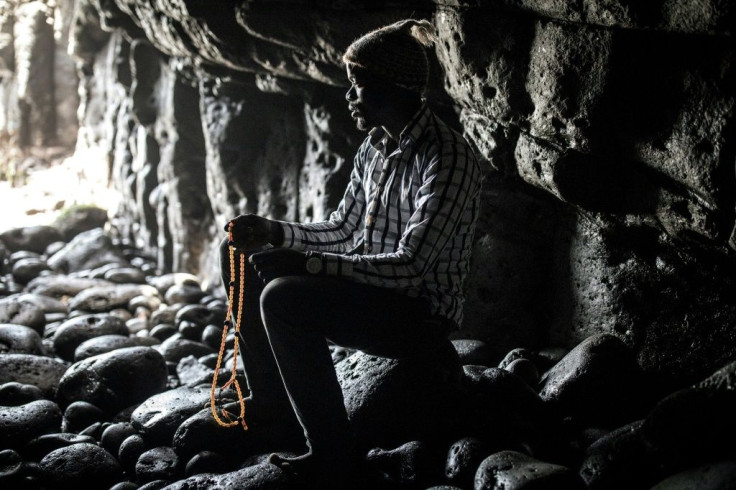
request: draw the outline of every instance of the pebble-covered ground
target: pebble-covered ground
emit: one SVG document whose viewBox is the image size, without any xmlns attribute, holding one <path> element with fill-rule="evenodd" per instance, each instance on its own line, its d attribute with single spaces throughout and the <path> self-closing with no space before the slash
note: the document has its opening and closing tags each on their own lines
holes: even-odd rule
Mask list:
<svg viewBox="0 0 736 490">
<path fill-rule="evenodd" d="M 0 235 L 0 488 L 191 489 L 383 488 L 392 489 L 533 489 L 736 488 L 736 458 L 732 443 L 736 429 L 736 364 L 730 364 L 697 385 L 664 389 L 648 380 L 626 345 L 614 335 L 593 335 L 570 351 L 514 349 L 503 360 L 491 359 L 487 345 L 475 340 L 454 340 L 457 358 L 394 360 L 333 348 L 333 355 L 362 460 L 349 478 L 319 483 L 287 473 L 265 461 L 269 451 L 300 449 L 293 436 L 293 420 L 270 413 L 267 407 L 249 406 L 246 417 L 250 430 L 219 428 L 209 410 L 210 389 L 227 307 L 220 291 L 203 291 L 196 277 L 182 273 L 160 274 L 150 256 L 116 245 L 101 227 L 105 215 L 88 209 L 54 226 L 16 228 Z M 223 402 L 235 413 L 234 394 L 226 392 Z M 225 356 L 226 369 L 232 362 L 232 335 Z"/>
</svg>

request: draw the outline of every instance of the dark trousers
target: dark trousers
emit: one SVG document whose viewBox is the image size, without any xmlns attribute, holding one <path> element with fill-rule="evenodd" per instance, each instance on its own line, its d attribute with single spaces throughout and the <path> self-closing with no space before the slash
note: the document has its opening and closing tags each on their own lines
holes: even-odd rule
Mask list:
<svg viewBox="0 0 736 490">
<path fill-rule="evenodd" d="M 422 299 L 408 297 L 393 290 L 365 285 L 339 278 L 306 276 L 281 277 L 271 281 L 260 294 L 260 310 L 267 337 L 282 380 L 295 414 L 304 431 L 308 445 L 314 453 L 333 454 L 348 448 L 350 431 L 342 394 L 328 347 L 328 340 L 342 346 L 358 349 L 373 355 L 395 358 L 409 358 L 454 351 L 447 337 L 449 330 L 447 322 L 431 317 L 428 304 Z M 256 400 L 258 387 L 253 387 Z M 254 292 L 246 291 L 246 296 L 252 296 Z"/>
</svg>

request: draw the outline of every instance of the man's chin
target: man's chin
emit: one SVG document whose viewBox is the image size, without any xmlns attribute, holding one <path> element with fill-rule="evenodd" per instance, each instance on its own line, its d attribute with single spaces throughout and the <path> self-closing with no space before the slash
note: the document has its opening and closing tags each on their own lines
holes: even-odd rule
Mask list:
<svg viewBox="0 0 736 490">
<path fill-rule="evenodd" d="M 372 129 L 373 127 L 374 126 L 367 122 L 364 118 L 360 117 L 354 119 L 357 129 L 361 131 L 368 131 Z"/>
</svg>

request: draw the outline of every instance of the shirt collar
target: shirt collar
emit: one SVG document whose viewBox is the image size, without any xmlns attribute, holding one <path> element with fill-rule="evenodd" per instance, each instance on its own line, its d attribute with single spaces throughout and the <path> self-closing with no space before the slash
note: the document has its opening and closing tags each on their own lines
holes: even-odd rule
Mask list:
<svg viewBox="0 0 736 490">
<path fill-rule="evenodd" d="M 423 103 L 419 110 L 410 118 L 408 123 L 401 132 L 399 147 L 402 151 L 411 143 L 416 143 L 428 125 L 431 113 L 427 105 Z M 377 150 L 384 153 L 386 145 L 386 139 L 388 135 L 382 127 L 379 126 L 374 128 L 369 132 L 370 140 L 370 144 Z"/>
</svg>

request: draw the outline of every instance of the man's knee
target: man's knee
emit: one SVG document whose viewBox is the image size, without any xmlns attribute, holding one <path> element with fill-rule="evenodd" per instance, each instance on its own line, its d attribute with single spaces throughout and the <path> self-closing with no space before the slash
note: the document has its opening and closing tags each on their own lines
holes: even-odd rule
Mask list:
<svg viewBox="0 0 736 490">
<path fill-rule="evenodd" d="M 267 312 L 282 311 L 290 305 L 295 294 L 295 290 L 293 277 L 280 277 L 270 281 L 264 288 L 260 297 L 261 308 L 263 312 Z"/>
<path fill-rule="evenodd" d="M 287 320 L 302 319 L 309 314 L 309 298 L 310 288 L 305 284 L 304 277 L 300 276 L 287 276 L 277 278 L 269 282 L 265 287 L 260 297 L 260 303 L 262 315 L 265 322 L 268 323 L 270 318 L 279 318 L 283 320 Z"/>
</svg>

